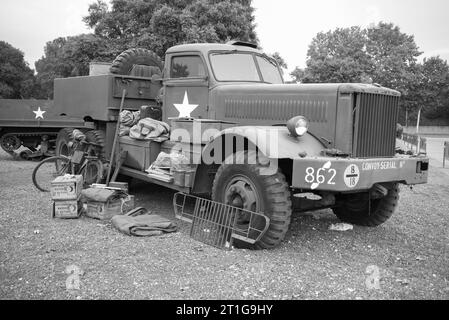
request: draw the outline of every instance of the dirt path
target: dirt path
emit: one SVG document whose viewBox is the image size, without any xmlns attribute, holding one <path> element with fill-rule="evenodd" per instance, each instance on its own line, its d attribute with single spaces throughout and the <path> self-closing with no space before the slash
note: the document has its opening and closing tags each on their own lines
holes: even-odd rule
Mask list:
<svg viewBox="0 0 449 320">
<path fill-rule="evenodd" d="M 120 234 L 109 224 L 85 218 L 77 220 L 53 220 L 49 217 L 51 203 L 47 195 L 37 192 L 31 184 L 31 172 L 35 163 L 13 160 L 0 150 L 0 290 L 0 298 L 7 299 L 256 299 L 449 299 L 449 184 L 442 169 L 431 168 L 430 183 L 410 189 L 403 187 L 399 209 L 390 221 L 376 229 L 355 227 L 353 231 L 341 233 L 328 231 L 329 225 L 338 221 L 331 211 L 325 210 L 314 216 L 294 216 L 290 233 L 277 250 L 255 252 L 243 250 L 223 251 L 204 245 L 189 238 L 186 225 L 181 224 L 180 232 L 160 237 L 148 238 L 132 238 Z M 171 203 L 173 193 L 167 189 L 136 183 L 132 188 L 139 205 L 143 205 L 157 213 L 174 219 Z M 78 283 L 65 272 L 71 270 L 82 270 L 79 280 L 80 290 L 67 290 L 67 283 Z M 379 271 L 379 286 L 375 281 Z"/>
</svg>

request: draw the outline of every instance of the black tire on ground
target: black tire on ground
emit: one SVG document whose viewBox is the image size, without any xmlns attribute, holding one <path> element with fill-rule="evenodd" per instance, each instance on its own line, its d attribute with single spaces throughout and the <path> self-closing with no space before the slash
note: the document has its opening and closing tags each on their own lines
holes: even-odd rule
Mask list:
<svg viewBox="0 0 449 320">
<path fill-rule="evenodd" d="M 253 151 L 243 151 L 235 153 L 235 162 L 232 161 L 232 157 L 228 158 L 224 162 L 219 168 L 214 179 L 212 191 L 212 199 L 218 202 L 240 207 L 244 209 L 256 212 L 262 212 L 270 218 L 270 226 L 260 241 L 253 245 L 238 240 L 234 240 L 234 245 L 239 248 L 260 249 L 272 249 L 280 244 L 284 238 L 288 230 L 290 224 L 292 208 L 290 191 L 284 175 L 278 170 L 268 175 L 261 174 L 267 167 L 259 163 L 260 164 L 233 164 L 236 163 L 256 163 L 257 154 Z M 238 198 L 242 195 L 242 190 L 247 190 L 248 194 L 244 194 L 245 197 Z M 231 191 L 233 187 L 237 187 L 237 191 Z M 249 159 L 245 162 L 239 162 L 244 159 Z M 244 199 L 256 199 L 256 201 L 250 200 L 242 200 Z"/>
<path fill-rule="evenodd" d="M 74 128 L 62 128 L 58 133 L 55 146 L 55 152 L 58 157 L 60 155 L 69 156 L 70 152 L 70 148 L 69 143 L 74 141 L 73 132 Z"/>
<path fill-rule="evenodd" d="M 43 160 L 37 164 L 32 173 L 32 181 L 36 188 L 43 192 L 49 192 L 50 190 L 51 182 L 57 177 L 71 172 L 70 162 L 69 158 L 62 156 L 53 156 L 55 157 L 50 157 Z"/>
<path fill-rule="evenodd" d="M 394 213 L 397 207 L 399 199 L 399 184 L 393 183 L 388 186 L 388 193 L 385 197 L 378 199 L 373 199 L 369 200 L 369 193 L 365 193 L 346 195 L 337 200 L 341 204 L 337 207 L 333 208 L 333 211 L 338 218 L 342 221 L 356 225 L 368 227 L 376 227 L 386 222 Z"/>
<path fill-rule="evenodd" d="M 135 48 L 124 51 L 120 54 L 113 62 L 110 68 L 110 72 L 114 74 L 125 75 L 130 75 L 132 70 L 135 65 L 141 65 L 155 67 L 159 68 L 159 73 L 163 68 L 163 64 L 160 58 L 153 52 L 149 50 L 140 48 Z"/>
</svg>

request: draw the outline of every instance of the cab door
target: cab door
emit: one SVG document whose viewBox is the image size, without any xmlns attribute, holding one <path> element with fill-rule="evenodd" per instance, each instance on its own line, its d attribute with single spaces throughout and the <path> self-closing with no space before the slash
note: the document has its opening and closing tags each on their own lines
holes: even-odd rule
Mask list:
<svg viewBox="0 0 449 320">
<path fill-rule="evenodd" d="M 208 119 L 209 89 L 209 77 L 206 66 L 201 55 L 196 53 L 184 53 L 169 56 L 168 68 L 166 78 L 164 81 L 164 96 L 163 121 L 167 122 L 169 118 L 186 117 Z"/>
</svg>

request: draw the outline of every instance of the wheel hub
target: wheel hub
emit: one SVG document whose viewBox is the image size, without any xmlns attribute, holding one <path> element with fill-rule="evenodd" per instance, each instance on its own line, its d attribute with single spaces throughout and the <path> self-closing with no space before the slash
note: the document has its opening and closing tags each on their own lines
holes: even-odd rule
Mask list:
<svg viewBox="0 0 449 320">
<path fill-rule="evenodd" d="M 0 140 L 1 148 L 7 152 L 12 152 L 16 150 L 20 147 L 22 143 L 20 139 L 16 135 L 10 134 L 6 134 L 8 135 L 4 135 Z"/>
<path fill-rule="evenodd" d="M 240 178 L 233 179 L 226 189 L 226 204 L 234 206 L 245 210 L 252 211 L 257 211 L 259 206 L 258 199 L 255 188 L 251 182 L 247 179 L 243 177 L 238 177 Z"/>
</svg>

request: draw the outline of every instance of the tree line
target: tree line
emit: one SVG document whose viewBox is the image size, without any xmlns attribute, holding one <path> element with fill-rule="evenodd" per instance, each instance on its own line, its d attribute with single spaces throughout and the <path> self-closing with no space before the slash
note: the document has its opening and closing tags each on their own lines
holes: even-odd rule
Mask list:
<svg viewBox="0 0 449 320">
<path fill-rule="evenodd" d="M 291 74 L 295 82 L 308 83 L 349 82 L 376 83 L 400 91 L 402 95 L 400 117 L 401 123 L 406 124 L 405 116 L 408 115 L 409 124 L 416 120 L 418 110 L 422 108 L 425 124 L 448 124 L 449 114 L 449 67 L 447 61 L 438 57 L 430 57 L 418 63 L 418 58 L 422 53 L 415 41 L 413 36 L 401 32 L 400 28 L 391 23 L 380 22 L 367 28 L 354 27 L 346 28 L 338 28 L 332 31 L 318 33 L 310 45 L 307 55 L 306 68 L 302 69 L 297 67 Z"/>
<path fill-rule="evenodd" d="M 163 58 L 166 49 L 176 44 L 206 42 L 225 42 L 234 39 L 260 44 L 255 29 L 254 9 L 250 0 L 112 0 L 109 5 L 102 0 L 98 0 L 89 6 L 88 13 L 83 19 L 92 33 L 54 39 L 45 45 L 44 54 L 35 64 L 35 72 L 26 64 L 21 51 L 0 40 L 0 98 L 30 98 L 51 99 L 53 95 L 53 79 L 88 75 L 90 61 L 112 62 L 114 58 L 124 50 L 134 47 L 148 48 Z M 382 22 L 366 28 L 357 27 L 339 28 L 332 31 L 318 33 L 310 44 L 305 69 L 296 67 L 290 74 L 296 83 L 352 82 L 377 83 L 383 86 L 398 90 L 402 93 L 401 106 L 401 122 L 405 124 L 405 113 L 414 119 L 419 108 L 423 107 L 423 114 L 431 121 L 448 121 L 449 117 L 449 65 L 439 57 L 432 57 L 418 63 L 418 57 L 422 54 L 412 35 L 405 34 L 395 24 Z M 283 68 L 288 67 L 279 53 L 275 52 L 273 56 Z"/>
<path fill-rule="evenodd" d="M 109 7 L 104 0 L 98 0 L 89 6 L 88 13 L 83 19 L 87 26 L 92 29 L 92 33 L 68 37 L 60 37 L 46 43 L 43 56 L 35 64 L 36 76 L 24 62 L 23 53 L 4 42 L 0 42 L 0 98 L 27 98 L 31 97 L 49 99 L 53 98 L 53 79 L 88 75 L 90 61 L 112 62 L 117 55 L 130 48 L 139 47 L 150 49 L 163 58 L 166 49 L 176 44 L 206 42 L 225 42 L 234 39 L 256 43 L 259 42 L 255 33 L 254 10 L 250 0 L 112 0 Z M 3 76 L 16 73 L 20 76 Z"/>
</svg>

